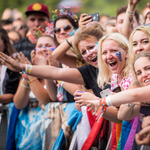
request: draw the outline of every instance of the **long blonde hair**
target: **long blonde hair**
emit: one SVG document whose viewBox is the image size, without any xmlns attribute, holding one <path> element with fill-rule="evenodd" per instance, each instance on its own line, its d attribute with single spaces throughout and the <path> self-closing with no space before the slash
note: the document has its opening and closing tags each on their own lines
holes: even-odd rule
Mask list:
<svg viewBox="0 0 150 150">
<path fill-rule="evenodd" d="M 113 33 L 106 35 L 100 39 L 99 43 L 97 44 L 99 45 L 98 52 L 98 65 L 99 71 L 98 75 L 97 82 L 99 86 L 99 87 L 103 88 L 106 83 L 109 84 L 110 84 L 110 81 L 111 73 L 108 68 L 105 64 L 103 60 L 102 59 L 102 43 L 106 40 L 112 40 L 119 44 L 121 48 L 128 52 L 129 48 L 129 43 L 128 41 L 122 34 L 118 33 Z M 129 57 L 128 57 L 125 62 L 125 66 L 123 70 L 122 71 L 122 75 L 125 76 L 129 76 L 130 69 L 131 67 L 129 63 L 130 63 L 130 61 Z"/>
</svg>

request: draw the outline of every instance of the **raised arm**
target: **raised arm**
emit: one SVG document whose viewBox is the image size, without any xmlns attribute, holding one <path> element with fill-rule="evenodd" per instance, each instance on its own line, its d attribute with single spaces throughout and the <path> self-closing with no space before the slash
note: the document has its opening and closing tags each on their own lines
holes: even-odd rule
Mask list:
<svg viewBox="0 0 150 150">
<path fill-rule="evenodd" d="M 30 65 L 24 65 L 19 63 L 15 60 L 4 54 L 0 52 L 0 60 L 2 64 L 7 66 L 10 70 L 17 72 L 21 72 L 23 68 L 23 66 L 26 67 L 33 68 L 27 73 L 29 74 L 36 77 L 41 78 L 48 79 L 59 80 L 73 83 L 80 84 L 85 84 L 81 74 L 78 70 L 79 69 L 71 68 L 58 68 L 51 66 L 40 65 L 40 66 L 33 65 L 29 66 Z M 31 69 L 26 68 L 26 71 Z"/>
<path fill-rule="evenodd" d="M 128 0 L 128 6 L 126 12 L 125 19 L 124 20 L 122 29 L 121 34 L 122 34 L 128 39 L 129 39 L 131 32 L 132 34 L 133 28 L 133 19 L 135 12 L 136 5 L 141 1 L 139 0 Z"/>
<path fill-rule="evenodd" d="M 72 68 L 76 68 L 76 57 L 72 55 L 67 54 L 67 51 L 72 47 L 69 45 L 70 44 L 72 45 L 72 42 L 74 38 L 74 35 L 72 36 L 66 40 L 55 49 L 52 54 L 53 58 L 57 59 L 57 60 L 66 65 Z M 68 44 L 67 42 L 68 42 L 70 43 Z"/>
</svg>

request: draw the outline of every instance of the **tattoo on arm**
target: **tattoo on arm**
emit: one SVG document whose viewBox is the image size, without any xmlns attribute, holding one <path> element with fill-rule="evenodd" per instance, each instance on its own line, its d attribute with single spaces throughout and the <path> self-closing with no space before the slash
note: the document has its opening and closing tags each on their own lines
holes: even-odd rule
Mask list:
<svg viewBox="0 0 150 150">
<path fill-rule="evenodd" d="M 129 19 L 129 21 L 131 25 L 131 29 L 133 29 L 133 16 L 130 16 Z"/>
</svg>

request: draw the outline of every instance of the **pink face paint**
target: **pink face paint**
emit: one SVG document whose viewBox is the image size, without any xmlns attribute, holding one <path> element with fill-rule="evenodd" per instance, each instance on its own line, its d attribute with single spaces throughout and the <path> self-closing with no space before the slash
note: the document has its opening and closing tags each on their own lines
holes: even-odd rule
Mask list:
<svg viewBox="0 0 150 150">
<path fill-rule="evenodd" d="M 51 49 L 50 50 L 54 51 L 55 49 L 55 47 L 53 46 L 49 48 Z"/>
<path fill-rule="evenodd" d="M 36 47 L 35 50 L 36 51 L 39 49 Z"/>
<path fill-rule="evenodd" d="M 121 61 L 122 61 L 121 56 L 121 52 L 119 50 L 119 52 L 115 54 L 119 59 Z"/>
</svg>

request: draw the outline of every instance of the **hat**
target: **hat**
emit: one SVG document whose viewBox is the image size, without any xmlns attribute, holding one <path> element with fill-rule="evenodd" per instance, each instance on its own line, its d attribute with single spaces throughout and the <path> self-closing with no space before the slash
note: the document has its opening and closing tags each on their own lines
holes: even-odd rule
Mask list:
<svg viewBox="0 0 150 150">
<path fill-rule="evenodd" d="M 35 3 L 30 5 L 29 5 L 26 12 L 25 13 L 27 16 L 32 13 L 37 12 L 43 13 L 44 14 L 48 16 L 49 19 L 50 17 L 50 13 L 49 15 L 48 7 L 46 5 L 39 3 Z"/>
</svg>

